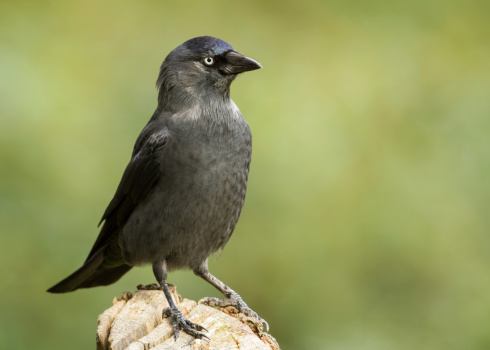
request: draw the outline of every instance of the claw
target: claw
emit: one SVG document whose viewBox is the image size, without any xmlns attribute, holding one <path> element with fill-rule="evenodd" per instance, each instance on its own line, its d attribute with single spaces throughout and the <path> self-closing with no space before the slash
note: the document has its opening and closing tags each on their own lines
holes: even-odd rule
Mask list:
<svg viewBox="0 0 490 350">
<path fill-rule="evenodd" d="M 265 319 L 259 317 L 259 319 L 263 324 L 263 326 L 264 324 L 266 328 L 266 332 L 269 332 L 269 326 L 268 322 L 264 320 Z"/>
<path fill-rule="evenodd" d="M 186 319 L 183 315 L 181 311 L 176 308 L 167 308 L 163 310 L 163 317 L 171 317 L 174 329 L 174 337 L 176 342 L 177 340 L 181 329 L 186 333 L 196 338 L 201 339 L 205 338 L 209 340 L 209 337 L 197 331 L 204 331 L 208 332 L 208 330 L 202 326 L 198 324 L 192 322 Z"/>
<path fill-rule="evenodd" d="M 220 299 L 212 297 L 206 298 L 203 299 L 203 303 L 211 307 L 216 306 L 221 307 L 234 306 L 239 312 L 244 314 L 247 316 L 255 318 L 264 326 L 265 325 L 267 333 L 269 330 L 269 324 L 254 311 L 248 307 L 248 306 L 241 298 L 238 294 L 233 294 L 227 299 Z"/>
<path fill-rule="evenodd" d="M 187 320 L 186 320 L 189 326 L 194 329 L 198 331 L 202 331 L 209 332 L 206 328 L 200 325 Z"/>
</svg>

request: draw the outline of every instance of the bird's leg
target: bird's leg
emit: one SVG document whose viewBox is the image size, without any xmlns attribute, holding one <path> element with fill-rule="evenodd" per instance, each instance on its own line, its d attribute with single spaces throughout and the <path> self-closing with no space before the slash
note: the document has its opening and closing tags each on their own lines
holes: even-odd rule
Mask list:
<svg viewBox="0 0 490 350">
<path fill-rule="evenodd" d="M 237 308 L 239 312 L 243 313 L 248 316 L 255 317 L 266 326 L 267 331 L 269 330 L 269 326 L 267 322 L 263 319 L 245 303 L 238 293 L 237 293 L 214 276 L 209 272 L 207 266 L 207 262 L 206 262 L 198 268 L 194 270 L 194 273 L 205 280 L 219 290 L 227 299 L 221 299 L 209 297 L 210 298 L 204 298 L 204 303 L 210 306 L 218 306 L 220 307 L 233 306 Z"/>
<path fill-rule="evenodd" d="M 168 285 L 166 281 L 167 277 L 167 272 L 166 261 L 163 260 L 153 263 L 153 271 L 156 278 L 162 288 L 169 305 L 169 307 L 163 310 L 163 316 L 170 317 L 173 323 L 175 341 L 179 336 L 179 332 L 181 328 L 186 333 L 194 337 L 200 339 L 205 338 L 209 339 L 207 336 L 197 331 L 207 331 L 205 328 L 186 319 L 175 304 L 171 296 Z"/>
</svg>

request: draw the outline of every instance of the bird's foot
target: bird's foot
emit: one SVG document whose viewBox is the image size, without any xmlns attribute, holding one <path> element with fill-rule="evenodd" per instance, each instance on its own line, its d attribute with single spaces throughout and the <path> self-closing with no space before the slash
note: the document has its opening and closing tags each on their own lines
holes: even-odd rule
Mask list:
<svg viewBox="0 0 490 350">
<path fill-rule="evenodd" d="M 225 299 L 220 299 L 212 297 L 209 297 L 201 299 L 201 302 L 206 305 L 213 307 L 222 307 L 224 308 L 228 306 L 234 306 L 239 312 L 244 314 L 248 317 L 256 318 L 262 325 L 266 327 L 266 331 L 269 331 L 269 327 L 268 323 L 249 307 L 237 293 L 232 293 L 229 298 Z"/>
<path fill-rule="evenodd" d="M 153 284 L 146 285 L 140 284 L 137 286 L 137 290 L 162 290 L 162 286 L 161 288 L 158 284 L 153 283 Z"/>
<path fill-rule="evenodd" d="M 186 333 L 196 338 L 200 339 L 205 338 L 209 340 L 207 336 L 198 331 L 204 331 L 208 332 L 207 329 L 200 325 L 192 322 L 188 320 L 183 316 L 182 312 L 175 307 L 173 308 L 168 307 L 163 310 L 163 317 L 170 317 L 173 323 L 174 331 L 174 337 L 176 341 L 179 336 L 180 328 Z"/>
</svg>

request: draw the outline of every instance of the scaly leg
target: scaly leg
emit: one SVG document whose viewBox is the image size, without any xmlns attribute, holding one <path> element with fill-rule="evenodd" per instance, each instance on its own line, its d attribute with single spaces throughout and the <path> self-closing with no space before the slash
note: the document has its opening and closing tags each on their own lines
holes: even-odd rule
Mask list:
<svg viewBox="0 0 490 350">
<path fill-rule="evenodd" d="M 207 261 L 198 268 L 194 270 L 194 273 L 205 280 L 219 290 L 227 299 L 209 298 L 205 298 L 204 301 L 207 305 L 212 306 L 217 306 L 221 307 L 232 306 L 236 307 L 240 312 L 248 316 L 255 317 L 266 326 L 266 330 L 269 331 L 269 326 L 267 322 L 259 316 L 256 312 L 249 308 L 247 304 L 243 300 L 240 295 L 226 285 L 214 276 L 208 271 Z"/>
<path fill-rule="evenodd" d="M 175 341 L 179 336 L 179 332 L 181 328 L 186 333 L 194 337 L 200 339 L 205 338 L 209 339 L 207 336 L 197 331 L 207 331 L 205 328 L 186 319 L 181 312 L 176 306 L 171 296 L 168 285 L 166 281 L 167 277 L 167 269 L 165 260 L 164 260 L 153 263 L 153 271 L 156 278 L 162 288 L 169 305 L 169 308 L 164 309 L 163 315 L 171 317 L 173 324 Z"/>
</svg>

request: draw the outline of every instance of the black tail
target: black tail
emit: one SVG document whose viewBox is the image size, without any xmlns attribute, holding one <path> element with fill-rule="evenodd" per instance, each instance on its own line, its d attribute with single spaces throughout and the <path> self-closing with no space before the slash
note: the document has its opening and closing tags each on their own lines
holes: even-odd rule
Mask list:
<svg viewBox="0 0 490 350">
<path fill-rule="evenodd" d="M 108 266 L 104 261 L 104 254 L 107 249 L 100 249 L 97 253 L 93 254 L 84 264 L 82 267 L 60 282 L 47 290 L 47 292 L 54 293 L 62 293 L 71 292 L 81 288 L 87 288 L 112 284 L 118 280 L 133 267 L 126 264 Z"/>
</svg>

